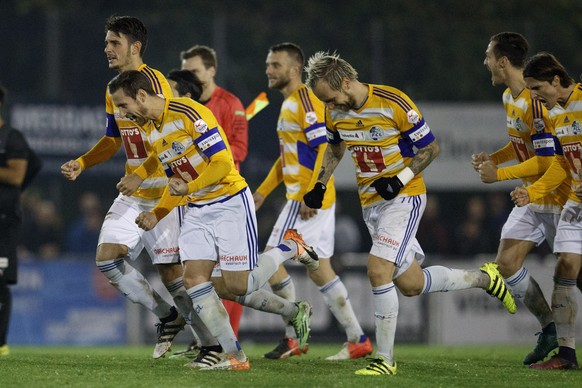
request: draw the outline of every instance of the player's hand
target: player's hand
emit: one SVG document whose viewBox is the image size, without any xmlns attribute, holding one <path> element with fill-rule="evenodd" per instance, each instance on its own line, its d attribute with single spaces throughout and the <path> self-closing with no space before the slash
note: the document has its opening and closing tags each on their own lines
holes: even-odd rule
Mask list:
<svg viewBox="0 0 582 388">
<path fill-rule="evenodd" d="M 169 180 L 169 190 L 171 195 L 174 196 L 184 196 L 188 194 L 188 187 L 187 183 L 183 180 L 178 178 L 174 178 Z"/>
<path fill-rule="evenodd" d="M 516 187 L 510 194 L 511 198 L 515 205 L 521 207 L 527 205 L 530 201 L 529 195 L 526 189 L 522 187 Z"/>
<path fill-rule="evenodd" d="M 75 181 L 77 178 L 81 173 L 83 171 L 81 165 L 78 161 L 74 160 L 70 160 L 62 165 L 61 168 L 61 172 L 65 178 L 71 181 Z"/>
<path fill-rule="evenodd" d="M 151 230 L 157 225 L 158 221 L 154 213 L 148 212 L 143 212 L 139 214 L 135 220 L 135 222 L 138 226 L 139 227 L 144 230 L 147 231 Z"/>
<path fill-rule="evenodd" d="M 484 183 L 492 183 L 497 182 L 497 171 L 498 167 L 490 160 L 489 160 L 480 164 L 477 170 L 481 180 Z"/>
<path fill-rule="evenodd" d="M 265 197 L 261 194 L 257 192 L 256 192 L 254 193 L 253 194 L 253 198 L 255 206 L 255 210 L 258 210 L 262 205 L 264 203 Z"/>
<path fill-rule="evenodd" d="M 304 203 L 311 209 L 320 209 L 322 206 L 323 199 L 327 188 L 323 183 L 317 182 L 312 190 L 306 193 L 303 198 Z"/>
<path fill-rule="evenodd" d="M 299 214 L 301 219 L 304 220 L 308 220 L 313 217 L 317 214 L 317 210 L 309 207 L 304 203 L 302 202 L 300 206 Z"/>
<path fill-rule="evenodd" d="M 136 174 L 133 173 L 126 176 L 122 177 L 116 187 L 123 195 L 130 196 L 134 194 L 138 189 L 143 181 L 143 179 Z"/>
<path fill-rule="evenodd" d="M 472 155 L 472 165 L 474 169 L 478 172 L 478 170 L 481 164 L 487 161 L 492 161 L 492 160 L 488 153 L 482 152 L 475 154 Z"/>
<path fill-rule="evenodd" d="M 403 186 L 402 182 L 400 180 L 396 175 L 391 177 L 382 177 L 374 181 L 371 186 L 375 188 L 378 193 L 386 200 L 391 200 L 395 198 L 398 194 Z"/>
</svg>

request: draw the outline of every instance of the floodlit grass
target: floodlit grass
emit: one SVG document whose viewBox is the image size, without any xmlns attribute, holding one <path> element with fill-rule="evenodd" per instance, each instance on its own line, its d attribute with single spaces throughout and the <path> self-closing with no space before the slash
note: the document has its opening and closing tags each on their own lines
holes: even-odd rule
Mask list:
<svg viewBox="0 0 582 388">
<path fill-rule="evenodd" d="M 0 358 L 0 387 L 229 387 L 233 388 L 244 387 L 378 387 L 382 386 L 415 388 L 424 387 L 582 387 L 582 371 L 534 371 L 521 364 L 522 359 L 529 349 L 524 347 L 477 346 L 465 347 L 422 346 L 397 344 L 396 349 L 398 372 L 396 376 L 357 376 L 352 372 L 366 365 L 366 360 L 325 362 L 324 357 L 339 351 L 340 345 L 313 344 L 307 355 L 277 361 L 264 359 L 261 355 L 273 348 L 275 344 L 263 345 L 242 344 L 251 361 L 251 371 L 201 371 L 184 368 L 185 359 L 151 359 L 152 347 L 34 347 L 12 346 L 10 356 Z"/>
</svg>

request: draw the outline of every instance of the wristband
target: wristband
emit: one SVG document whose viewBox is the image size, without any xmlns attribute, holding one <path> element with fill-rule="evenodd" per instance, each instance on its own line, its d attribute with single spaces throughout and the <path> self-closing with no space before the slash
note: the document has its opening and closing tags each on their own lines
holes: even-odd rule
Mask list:
<svg viewBox="0 0 582 388">
<path fill-rule="evenodd" d="M 401 182 L 403 187 L 414 178 L 414 173 L 409 167 L 405 167 L 402 171 L 399 172 L 396 176 L 400 181 Z"/>
</svg>

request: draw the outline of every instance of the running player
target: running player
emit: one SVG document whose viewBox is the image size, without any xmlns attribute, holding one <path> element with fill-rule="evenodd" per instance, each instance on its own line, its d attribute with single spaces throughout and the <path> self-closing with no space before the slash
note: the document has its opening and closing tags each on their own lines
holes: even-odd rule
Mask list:
<svg viewBox="0 0 582 388">
<path fill-rule="evenodd" d="M 193 309 L 183 284 L 182 276 L 183 270 L 179 258 L 178 245 L 180 210 L 179 206 L 154 230 L 146 232 L 136 226 L 134 220 L 140 212 L 150 210 L 156 205 L 167 183 L 167 179 L 162 168 L 155 165 L 150 172 L 142 165 L 152 150 L 138 127 L 139 123 L 119 117 L 119 110 L 112 102 L 110 94 L 106 91 L 106 114 L 107 118 L 106 133 L 93 148 L 83 155 L 62 165 L 61 172 L 68 179 L 74 182 L 84 170 L 110 159 L 123 146 L 127 157 L 126 174 L 117 185 L 120 194 L 114 201 L 106 216 L 101 230 L 96 256 L 97 267 L 115 288 L 133 302 L 143 305 L 160 319 L 158 326 L 158 339 L 153 354 L 153 358 L 160 358 L 169 350 L 174 337 L 185 326 L 185 319 Z M 146 76 L 156 93 L 171 97 L 171 90 L 164 76 L 158 71 L 147 66 L 142 60 L 147 44 L 147 28 L 138 18 L 127 16 L 112 16 L 106 22 L 105 54 L 110 68 L 119 71 L 138 70 Z M 145 277 L 125 259 L 136 260 L 144 246 L 160 274 L 163 283 L 173 298 L 177 308 L 168 304 L 151 286 Z"/>
<path fill-rule="evenodd" d="M 217 56 L 215 50 L 207 46 L 201 45 L 196 45 L 185 51 L 181 52 L 182 69 L 192 71 L 200 80 L 202 84 L 202 93 L 198 101 L 211 110 L 225 133 L 231 149 L 236 169 L 240 171 L 241 163 L 246 159 L 248 152 L 248 124 L 244 108 L 239 98 L 225 89 L 216 84 L 215 79 L 218 68 Z M 243 310 L 242 305 L 236 302 L 228 300 L 222 300 L 229 315 L 231 324 L 237 337 Z M 192 343 L 188 350 L 180 353 L 187 355 L 192 349 Z"/>
<path fill-rule="evenodd" d="M 320 265 L 315 251 L 304 243 L 299 233 L 289 228 L 280 246 L 258 256 L 255 208 L 247 184 L 234 165 L 228 142 L 216 119 L 208 108 L 188 98 L 167 99 L 156 95 L 147 79 L 139 71 L 126 71 L 109 82 L 109 90 L 121 116 L 145 123 L 143 128 L 170 180 L 158 205 L 150 211 L 143 212 L 135 219 L 138 226 L 147 230 L 154 228 L 186 194 L 189 210 L 185 216 L 179 240 L 181 258 L 184 263 L 184 283 L 197 313 L 224 351 L 205 365 L 195 365 L 203 369 L 245 370 L 251 367 L 229 323 L 226 312 L 215 290 L 214 284 L 221 295 L 232 294 L 230 299 L 252 297 L 277 269 L 278 265 L 289 259 L 300 261 L 313 271 Z M 309 316 L 312 308 L 305 302 L 298 302 L 295 307 L 298 311 L 295 319 L 301 348 L 305 345 L 309 332 Z M 271 293 L 272 298 L 264 299 L 266 305 L 280 298 Z M 222 277 L 214 276 L 210 276 L 219 269 Z"/>
<path fill-rule="evenodd" d="M 536 181 L 550 165 L 554 154 L 554 128 L 548 118 L 546 109 L 540 101 L 532 100 L 529 90 L 525 86 L 525 82 L 522 71 L 528 48 L 527 40 L 520 34 L 513 32 L 502 32 L 491 37 L 486 52 L 484 65 L 491 72 L 493 85 L 503 85 L 508 86 L 503 95 L 507 126 L 510 141 L 501 149 L 489 154 L 484 152 L 473 155 L 473 165 L 485 183 L 521 178 L 526 186 Z M 558 347 L 555 324 L 552 319 L 551 310 L 538 284 L 523 265 L 527 255 L 533 248 L 546 240 L 552 249 L 560 213 L 570 190 L 568 181 L 564 181 L 556 191 L 524 207 L 514 207 L 501 232 L 501 238 L 496 260 L 499 270 L 517 300 L 521 300 L 542 326 L 536 347 L 522 361 L 527 365 L 543 360 L 552 350 Z M 515 160 L 519 163 L 506 167 L 496 167 L 511 160 Z"/>
<path fill-rule="evenodd" d="M 372 288 L 376 327 L 377 352 L 367 367 L 356 371 L 357 375 L 395 375 L 397 368 L 392 355 L 399 307 L 396 286 L 405 296 L 472 288 L 481 288 L 500 299 L 510 314 L 516 311 L 515 303 L 494 263 L 486 263 L 478 270 L 460 270 L 437 266 L 421 269 L 420 264 L 425 256 L 415 237 L 426 202 L 426 190 L 421 173 L 439 153 L 439 147 L 428 125 L 410 98 L 400 90 L 387 86 L 360 83 L 355 68 L 336 54 L 318 52 L 308 60 L 306 83 L 326 106 L 326 125 L 329 144 L 325 152 L 318 179 L 313 189 L 304 196 L 304 203 L 314 209 L 321 209 L 329 180 L 347 148 L 351 152 L 355 167 L 359 194 L 364 216 L 373 244 L 368 259 L 368 274 Z"/>
<path fill-rule="evenodd" d="M 347 341 L 339 353 L 326 359 L 331 360 L 339 360 L 363 357 L 372 353 L 373 349 L 369 338 L 365 336 L 352 308 L 346 287 L 334 271 L 330 262 L 334 247 L 335 213 L 335 189 L 333 185 L 333 178 L 329 181 L 322 209 L 317 210 L 307 207 L 302 201 L 304 195 L 318 178 L 314 171 L 318 171 L 327 145 L 324 118 L 324 106 L 302 82 L 302 72 L 304 64 L 304 53 L 298 45 L 291 43 L 283 43 L 270 47 L 266 62 L 266 71 L 269 87 L 281 91 L 285 99 L 282 105 L 277 127 L 281 155 L 276 161 L 268 175 L 253 195 L 256 208 L 260 208 L 266 198 L 282 181 L 285 185 L 287 202 L 279 215 L 268 242 L 265 251 L 279 245 L 286 229 L 295 228 L 301 233 L 308 244 L 315 247 L 320 261 L 320 268 L 316 271 L 308 271 L 308 275 L 317 286 L 330 309 L 346 332 Z M 268 281 L 274 293 L 292 302 L 296 299 L 294 283 L 283 266 L 279 266 L 277 273 Z M 287 324 L 285 336 L 274 350 L 265 354 L 265 358 L 276 359 L 302 354 L 293 335 L 293 327 Z"/>
<path fill-rule="evenodd" d="M 524 206 L 545 196 L 560 186 L 564 180 L 571 180 L 571 191 L 561 213 L 554 242 L 554 253 L 559 254 L 554 275 L 554 286 L 552 296 L 552 314 L 556 327 L 559 350 L 552 358 L 544 362 L 530 365 L 536 369 L 578 369 L 575 345 L 575 328 L 578 306 L 576 301 L 577 293 L 576 286 L 582 264 L 582 221 L 580 215 L 580 203 L 582 199 L 582 161 L 581 156 L 582 126 L 582 84 L 576 82 L 567 72 L 562 64 L 551 54 L 543 52 L 535 55 L 527 60 L 523 72 L 526 86 L 534 99 L 541 102 L 547 108 L 559 142 L 556 146 L 556 155 L 550 167 L 542 177 L 531 186 L 516 188 L 511 194 L 516 205 Z"/>
</svg>

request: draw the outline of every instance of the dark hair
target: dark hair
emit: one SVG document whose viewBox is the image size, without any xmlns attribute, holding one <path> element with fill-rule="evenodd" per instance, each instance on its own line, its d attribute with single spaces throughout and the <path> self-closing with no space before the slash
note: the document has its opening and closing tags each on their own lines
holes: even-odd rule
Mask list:
<svg viewBox="0 0 582 388">
<path fill-rule="evenodd" d="M 527 60 L 523 71 L 523 75 L 525 78 L 530 77 L 540 81 L 552 82 L 552 81 L 556 75 L 560 78 L 560 85 L 565 88 L 576 82 L 567 72 L 563 65 L 551 53 L 545 52 L 540 52 L 531 57 Z"/>
<path fill-rule="evenodd" d="M 195 45 L 189 49 L 181 52 L 180 56 L 182 60 L 189 59 L 198 56 L 200 56 L 204 65 L 206 69 L 213 67 L 217 70 L 217 58 L 215 50 L 207 46 L 203 45 Z"/>
<path fill-rule="evenodd" d="M 113 94 L 120 89 L 122 89 L 126 95 L 134 99 L 135 99 L 138 91 L 142 89 L 150 95 L 156 95 L 153 89 L 150 81 L 145 75 L 138 71 L 133 70 L 129 71 L 126 71 L 119 74 L 108 83 L 108 89 L 110 94 Z"/>
<path fill-rule="evenodd" d="M 194 72 L 187 70 L 182 70 L 172 69 L 166 76 L 167 79 L 172 80 L 176 82 L 176 88 L 180 96 L 184 96 L 186 93 L 190 93 L 192 99 L 198 102 L 202 93 L 202 84 Z"/>
<path fill-rule="evenodd" d="M 489 41 L 497 43 L 493 47 L 493 52 L 497 60 L 502 57 L 507 57 L 511 64 L 516 67 L 521 68 L 523 67 L 527 54 L 529 46 L 525 37 L 519 33 L 513 32 L 502 32 L 492 36 Z"/>
<path fill-rule="evenodd" d="M 147 29 L 141 20 L 135 17 L 127 16 L 118 16 L 112 15 L 106 20 L 105 27 L 105 32 L 111 31 L 118 34 L 124 34 L 127 38 L 130 44 L 137 42 L 141 42 L 140 56 L 143 57 L 147 46 Z"/>
<path fill-rule="evenodd" d="M 301 71 L 303 70 L 304 62 L 304 54 L 301 48 L 296 44 L 288 42 L 285 42 L 274 45 L 269 48 L 269 51 L 274 52 L 284 51 L 299 64 L 301 65 Z"/>
</svg>

